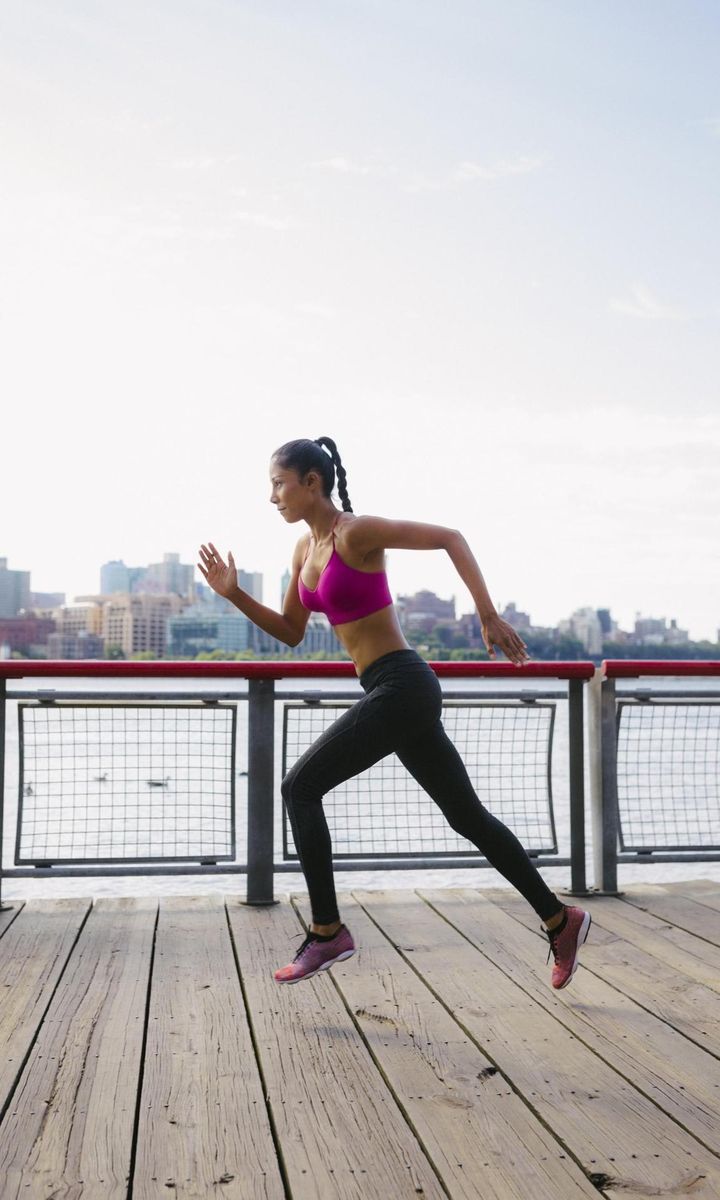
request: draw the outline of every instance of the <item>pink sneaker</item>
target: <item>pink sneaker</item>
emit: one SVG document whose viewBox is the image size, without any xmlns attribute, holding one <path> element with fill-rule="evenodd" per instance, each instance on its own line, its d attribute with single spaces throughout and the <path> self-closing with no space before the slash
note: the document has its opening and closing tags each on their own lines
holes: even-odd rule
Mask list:
<svg viewBox="0 0 720 1200">
<path fill-rule="evenodd" d="M 275 971 L 274 978 L 279 983 L 295 983 L 310 978 L 319 972 L 327 969 L 337 962 L 349 958 L 355 951 L 355 943 L 344 923 L 330 941 L 319 941 L 316 935 L 308 934 L 299 949 L 292 963 Z"/>
<path fill-rule="evenodd" d="M 578 907 L 566 905 L 566 920 L 561 929 L 550 931 L 543 926 L 542 928 L 550 943 L 547 962 L 552 951 L 555 960 L 551 980 L 552 988 L 559 989 L 567 986 L 575 973 L 578 963 L 579 949 L 587 938 L 592 919 L 590 913 Z"/>
</svg>

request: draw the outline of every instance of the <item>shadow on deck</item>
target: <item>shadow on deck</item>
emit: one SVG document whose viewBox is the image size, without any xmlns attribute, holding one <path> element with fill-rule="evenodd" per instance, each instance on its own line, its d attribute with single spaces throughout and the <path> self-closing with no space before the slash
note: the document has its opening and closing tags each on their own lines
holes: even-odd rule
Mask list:
<svg viewBox="0 0 720 1200">
<path fill-rule="evenodd" d="M 292 958 L 309 917 L 306 895 L 263 909 L 248 908 L 236 896 L 34 900 L 0 913 L 0 1194 L 3 1199 L 219 1197 L 248 1200 L 401 1200 L 405 1197 L 562 1200 L 578 1197 L 720 1196 L 720 884 L 700 883 L 631 887 L 621 897 L 588 900 L 594 920 L 578 971 L 566 991 L 552 992 L 540 922 L 523 899 L 510 890 L 355 891 L 340 896 L 341 911 L 358 944 L 357 955 L 299 986 L 277 986 L 271 972 Z"/>
</svg>

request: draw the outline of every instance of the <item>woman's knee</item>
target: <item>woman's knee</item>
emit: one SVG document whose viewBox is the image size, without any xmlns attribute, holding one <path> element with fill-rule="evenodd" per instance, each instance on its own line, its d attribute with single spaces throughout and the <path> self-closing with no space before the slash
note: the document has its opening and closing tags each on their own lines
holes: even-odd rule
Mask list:
<svg viewBox="0 0 720 1200">
<path fill-rule="evenodd" d="M 321 798 L 306 778 L 304 773 L 292 766 L 281 781 L 281 794 L 287 806 L 302 804 Z"/>
</svg>

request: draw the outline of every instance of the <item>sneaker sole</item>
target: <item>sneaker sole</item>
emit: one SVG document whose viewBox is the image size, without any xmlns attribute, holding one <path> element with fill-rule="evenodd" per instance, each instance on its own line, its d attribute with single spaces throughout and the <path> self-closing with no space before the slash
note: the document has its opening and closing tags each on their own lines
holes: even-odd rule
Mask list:
<svg viewBox="0 0 720 1200">
<path fill-rule="evenodd" d="M 558 987 L 553 990 L 561 990 L 570 983 L 576 971 L 579 960 L 579 952 L 581 947 L 587 938 L 592 921 L 591 913 L 586 912 L 582 924 L 578 933 L 578 937 L 572 969 L 567 979 Z"/>
<path fill-rule="evenodd" d="M 349 958 L 355 953 L 355 949 L 351 949 L 343 952 L 334 958 L 325 962 L 313 971 L 307 973 L 294 978 L 282 979 L 274 979 L 277 984 L 293 984 L 302 982 L 315 976 L 321 971 L 326 970 L 336 963 Z"/>
</svg>

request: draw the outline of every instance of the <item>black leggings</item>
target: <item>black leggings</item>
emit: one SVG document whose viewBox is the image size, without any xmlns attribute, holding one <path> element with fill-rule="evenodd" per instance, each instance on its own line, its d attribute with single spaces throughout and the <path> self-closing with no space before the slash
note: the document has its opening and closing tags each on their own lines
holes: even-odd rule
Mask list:
<svg viewBox="0 0 720 1200">
<path fill-rule="evenodd" d="M 359 677 L 365 695 L 327 728 L 286 773 L 281 788 L 302 870 L 307 884 L 314 924 L 331 924 L 339 919 L 333 875 L 331 841 L 322 803 L 323 795 L 394 751 L 405 767 L 439 806 L 453 829 L 478 847 L 489 862 L 517 888 L 543 921 L 562 911 L 562 903 L 547 886 L 516 836 L 484 807 L 475 792 L 460 755 L 446 733 L 441 720 L 442 692 L 432 668 L 412 648 L 387 653 L 373 662 Z"/>
</svg>

